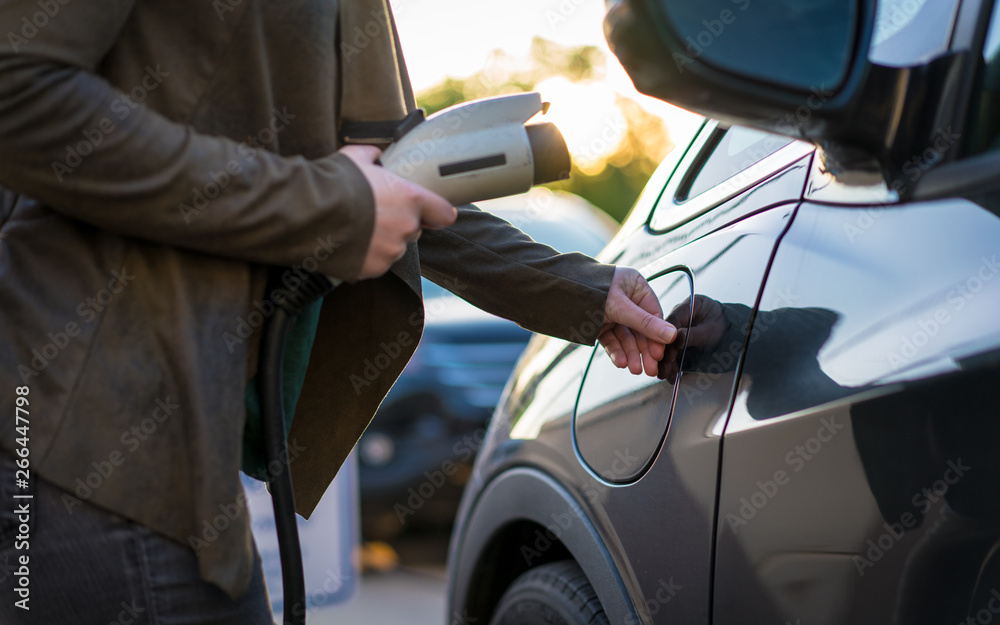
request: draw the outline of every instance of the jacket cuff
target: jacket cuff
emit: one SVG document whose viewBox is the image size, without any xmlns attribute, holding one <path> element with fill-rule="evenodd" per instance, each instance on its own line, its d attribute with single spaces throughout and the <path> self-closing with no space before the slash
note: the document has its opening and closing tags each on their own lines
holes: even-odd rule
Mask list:
<svg viewBox="0 0 1000 625">
<path fill-rule="evenodd" d="M 375 219 L 375 204 L 373 192 L 365 176 L 351 159 L 341 153 L 335 153 L 315 163 L 322 168 L 324 179 L 329 181 L 330 189 L 325 191 L 326 197 L 337 198 L 336 206 L 331 209 L 325 232 L 321 233 L 318 239 L 325 251 L 331 252 L 316 259 L 321 273 L 349 282 L 356 282 L 359 278 L 371 241 Z"/>
<path fill-rule="evenodd" d="M 613 281 L 616 266 L 592 261 L 592 265 L 587 268 L 578 279 L 585 282 L 586 286 L 580 285 L 575 311 L 578 317 L 566 319 L 570 322 L 565 334 L 552 334 L 558 338 L 585 345 L 595 345 L 597 339 L 604 322 L 607 298 Z"/>
</svg>

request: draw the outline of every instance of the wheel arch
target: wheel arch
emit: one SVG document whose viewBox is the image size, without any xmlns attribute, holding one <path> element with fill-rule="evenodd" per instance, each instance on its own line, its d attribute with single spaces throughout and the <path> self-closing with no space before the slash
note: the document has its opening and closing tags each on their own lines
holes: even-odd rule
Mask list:
<svg viewBox="0 0 1000 625">
<path fill-rule="evenodd" d="M 610 621 L 614 623 L 640 623 L 644 620 L 637 614 L 619 568 L 582 504 L 550 476 L 531 468 L 514 468 L 495 477 L 479 494 L 458 528 L 452 544 L 448 596 L 450 625 L 486 624 L 504 591 L 517 576 L 534 567 L 561 559 L 572 559 L 580 565 L 594 588 Z"/>
</svg>

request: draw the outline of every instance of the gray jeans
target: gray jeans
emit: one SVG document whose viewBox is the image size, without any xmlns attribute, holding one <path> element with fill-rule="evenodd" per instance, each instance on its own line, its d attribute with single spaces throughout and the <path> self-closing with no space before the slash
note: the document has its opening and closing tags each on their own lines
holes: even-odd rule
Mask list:
<svg viewBox="0 0 1000 625">
<path fill-rule="evenodd" d="M 200 578 L 194 550 L 84 501 L 69 514 L 61 499 L 63 491 L 32 473 L 28 490 L 16 487 L 13 459 L 9 453 L 0 451 L 0 625 L 36 624 L 41 625 L 201 625 L 273 625 L 259 555 L 255 554 L 255 573 L 247 592 L 235 602 L 220 589 Z M 25 501 L 30 501 L 28 550 L 17 548 L 25 516 L 16 512 Z M 24 576 L 28 581 L 30 611 L 16 606 Z M 20 557 L 28 555 L 27 569 L 21 569 Z M 13 497 L 31 493 L 31 501 Z"/>
</svg>

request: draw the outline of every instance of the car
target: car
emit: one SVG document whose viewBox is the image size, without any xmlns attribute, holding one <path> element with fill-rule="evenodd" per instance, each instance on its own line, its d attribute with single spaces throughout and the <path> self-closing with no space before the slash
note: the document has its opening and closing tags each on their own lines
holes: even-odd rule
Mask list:
<svg viewBox="0 0 1000 625">
<path fill-rule="evenodd" d="M 1000 95 L 1000 4 L 982 0 L 919 2 L 815 1 L 790 4 L 691 0 L 621 0 L 611 3 L 605 26 L 613 47 L 639 88 L 706 117 L 665 159 L 599 260 L 637 267 L 648 280 L 668 320 L 680 329 L 652 378 L 614 367 L 601 348 L 534 336 L 507 386 L 475 463 L 453 532 L 448 565 L 448 615 L 465 623 L 766 623 L 777 624 L 988 623 L 1000 613 Z M 815 88 L 810 89 L 810 62 L 822 57 Z"/>
<path fill-rule="evenodd" d="M 407 529 L 448 532 L 474 458 L 505 383 L 532 334 L 512 322 L 484 312 L 424 278 L 425 326 L 419 347 L 382 404 L 358 445 L 362 535 L 368 540 L 389 540 Z M 538 188 L 528 193 L 479 203 L 479 207 L 509 221 L 533 238 L 563 252 L 581 252 L 592 256 L 601 250 L 617 229 L 616 221 L 577 195 Z M 451 285 L 460 293 L 461 285 Z"/>
</svg>

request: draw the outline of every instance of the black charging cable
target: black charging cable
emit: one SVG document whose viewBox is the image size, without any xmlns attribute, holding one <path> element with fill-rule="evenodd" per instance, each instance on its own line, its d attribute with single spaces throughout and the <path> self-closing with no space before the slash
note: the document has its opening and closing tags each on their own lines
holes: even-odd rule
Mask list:
<svg viewBox="0 0 1000 625">
<path fill-rule="evenodd" d="M 298 273 L 299 282 L 291 287 L 282 284 L 268 290 L 274 309 L 264 328 L 260 347 L 257 380 L 268 472 L 268 486 L 272 499 L 281 563 L 284 608 L 283 625 L 305 625 L 306 593 L 286 439 L 282 384 L 285 341 L 289 330 L 297 317 L 310 304 L 322 298 L 334 289 L 334 284 L 323 275 Z M 274 287 L 277 281 L 272 279 L 271 283 Z"/>
</svg>

